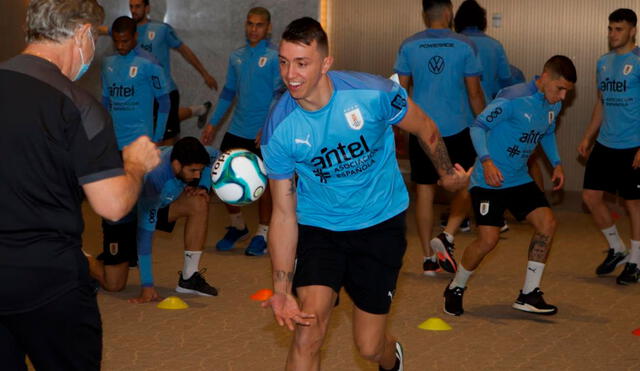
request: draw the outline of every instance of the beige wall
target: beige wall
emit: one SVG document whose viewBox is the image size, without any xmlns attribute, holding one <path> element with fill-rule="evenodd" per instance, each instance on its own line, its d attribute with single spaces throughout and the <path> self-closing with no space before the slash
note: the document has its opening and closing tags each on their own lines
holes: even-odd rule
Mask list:
<svg viewBox="0 0 640 371">
<path fill-rule="evenodd" d="M 565 107 L 557 133 L 559 146 L 567 177 L 566 190 L 581 190 L 584 167 L 579 161 L 575 150 L 590 116 L 595 97 L 595 63 L 598 57 L 607 51 L 606 31 L 608 14 L 617 8 L 625 7 L 640 11 L 640 0 L 477 0 L 487 10 L 488 26 L 487 33 L 501 41 L 504 45 L 511 63 L 520 67 L 528 78 L 539 72 L 543 63 L 553 54 L 563 54 L 572 58 L 578 70 L 578 80 L 574 98 Z M 388 76 L 392 71 L 396 53 L 401 42 L 407 37 L 423 29 L 420 0 L 329 0 L 328 20 L 332 51 L 336 59 L 335 68 L 366 71 Z M 490 24 L 493 13 L 500 13 L 502 17 L 501 28 L 495 28 Z M 454 9 L 460 4 L 462 0 L 455 0 Z"/>
</svg>

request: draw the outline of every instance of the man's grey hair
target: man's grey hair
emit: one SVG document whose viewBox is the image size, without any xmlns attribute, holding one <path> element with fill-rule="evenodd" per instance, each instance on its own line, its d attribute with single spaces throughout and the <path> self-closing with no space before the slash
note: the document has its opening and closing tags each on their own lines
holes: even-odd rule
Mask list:
<svg viewBox="0 0 640 371">
<path fill-rule="evenodd" d="M 41 41 L 47 41 L 60 42 L 72 36 L 77 28 L 84 24 L 91 24 L 93 29 L 98 26 L 104 21 L 104 9 L 98 4 L 96 0 L 31 0 L 27 10 L 26 21 L 26 43 Z"/>
</svg>

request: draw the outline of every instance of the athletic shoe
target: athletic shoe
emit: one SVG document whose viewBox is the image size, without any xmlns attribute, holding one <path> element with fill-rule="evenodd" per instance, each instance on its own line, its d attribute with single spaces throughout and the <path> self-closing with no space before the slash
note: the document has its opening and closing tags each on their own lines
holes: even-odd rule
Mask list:
<svg viewBox="0 0 640 371">
<path fill-rule="evenodd" d="M 439 265 L 444 270 L 451 273 L 455 273 L 457 270 L 457 264 L 454 258 L 454 244 L 448 241 L 443 231 L 437 237 L 433 238 L 430 242 L 431 247 L 436 253 Z"/>
<path fill-rule="evenodd" d="M 427 276 L 436 276 L 436 273 L 441 272 L 442 272 L 442 270 L 439 265 L 437 261 L 438 260 L 434 261 L 430 259 L 426 259 L 423 263 L 423 274 Z"/>
<path fill-rule="evenodd" d="M 640 270 L 637 264 L 633 263 L 626 263 L 625 267 L 622 273 L 617 277 L 616 282 L 621 285 L 626 285 L 639 282 L 640 276 Z"/>
<path fill-rule="evenodd" d="M 463 304 L 463 295 L 466 288 L 456 287 L 452 289 L 448 288 L 450 284 L 447 284 L 443 295 L 445 299 L 444 306 L 444 313 L 455 316 L 459 316 L 464 313 Z"/>
<path fill-rule="evenodd" d="M 207 121 L 208 115 L 212 107 L 212 103 L 209 101 L 207 101 L 202 104 L 205 108 L 205 112 L 201 115 L 198 116 L 198 118 L 197 125 L 198 129 L 202 129 L 205 125 Z"/>
<path fill-rule="evenodd" d="M 379 366 L 379 371 L 402 371 L 404 370 L 403 361 L 403 350 L 402 345 L 397 340 L 395 343 L 395 350 L 396 362 L 393 368 L 389 370 L 387 370 Z"/>
<path fill-rule="evenodd" d="M 470 232 L 471 230 L 471 225 L 470 220 L 467 216 L 462 222 L 459 228 L 460 232 Z M 447 213 L 442 213 L 440 216 L 440 226 L 443 230 L 446 226 L 448 222 L 449 214 Z"/>
<path fill-rule="evenodd" d="M 251 240 L 248 246 L 245 250 L 245 255 L 250 256 L 261 256 L 267 254 L 267 244 L 265 239 L 263 236 L 255 235 Z"/>
<path fill-rule="evenodd" d="M 627 252 L 617 252 L 613 249 L 609 248 L 605 260 L 597 267 L 596 272 L 597 275 L 601 275 L 608 274 L 614 271 L 616 267 L 626 262 Z"/>
<path fill-rule="evenodd" d="M 231 250 L 236 242 L 246 240 L 249 236 L 249 231 L 246 226 L 242 231 L 232 226 L 228 226 L 230 227 L 226 227 L 227 231 L 225 235 L 221 240 L 216 243 L 216 249 L 220 251 L 226 251 Z"/>
<path fill-rule="evenodd" d="M 200 272 L 196 272 L 188 279 L 183 279 L 182 273 L 183 272 L 179 271 L 179 281 L 177 286 L 176 291 L 180 293 L 188 293 L 195 294 L 203 296 L 217 296 L 218 292 L 215 287 L 211 286 L 207 283 L 202 275 L 207 270 L 203 268 Z"/>
<path fill-rule="evenodd" d="M 533 291 L 527 294 L 523 294 L 521 290 L 517 299 L 512 306 L 515 309 L 531 313 L 539 314 L 544 315 L 552 315 L 557 313 L 557 307 L 546 303 L 543 297 L 543 292 L 539 288 L 535 288 Z"/>
<path fill-rule="evenodd" d="M 503 233 L 508 231 L 509 229 L 509 227 L 506 221 L 507 220 L 503 220 L 503 224 L 500 228 L 500 233 Z"/>
</svg>

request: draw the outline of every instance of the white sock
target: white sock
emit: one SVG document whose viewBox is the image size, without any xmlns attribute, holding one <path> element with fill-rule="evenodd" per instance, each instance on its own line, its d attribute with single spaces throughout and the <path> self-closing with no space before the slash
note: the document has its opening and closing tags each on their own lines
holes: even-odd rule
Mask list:
<svg viewBox="0 0 640 371">
<path fill-rule="evenodd" d="M 433 255 L 428 257 L 426 256 L 423 257 L 423 262 L 427 261 L 428 260 L 433 261 L 431 262 L 436 262 L 437 260 L 437 255 L 435 254 Z"/>
<path fill-rule="evenodd" d="M 260 224 L 259 224 L 256 231 L 255 236 L 262 236 L 265 240 L 266 242 L 267 238 L 267 235 L 269 227 L 268 225 Z"/>
<path fill-rule="evenodd" d="M 628 262 L 630 263 L 634 263 L 638 265 L 640 265 L 640 241 L 631 240 L 631 253 L 630 253 Z"/>
<path fill-rule="evenodd" d="M 183 279 L 189 279 L 194 273 L 198 271 L 199 264 L 200 258 L 202 254 L 202 251 L 184 251 L 184 265 L 183 269 L 182 274 Z"/>
<path fill-rule="evenodd" d="M 458 264 L 458 268 L 453 280 L 452 281 L 449 286 L 450 289 L 457 287 L 465 288 L 468 281 L 471 275 L 474 271 L 469 271 L 465 269 L 462 265 L 463 264 Z"/>
<path fill-rule="evenodd" d="M 610 227 L 601 230 L 601 231 L 607 240 L 610 248 L 612 248 L 616 252 L 625 252 L 626 248 L 623 242 L 620 237 L 615 224 Z"/>
<path fill-rule="evenodd" d="M 195 105 L 189 107 L 191 111 L 193 116 L 200 116 L 206 113 L 206 107 L 203 105 Z"/>
<path fill-rule="evenodd" d="M 445 231 L 443 231 L 443 233 L 445 236 L 445 237 L 449 243 L 453 243 L 454 239 L 454 236 L 450 234 Z"/>
<path fill-rule="evenodd" d="M 228 215 L 230 216 L 231 226 L 237 229 L 242 230 L 246 228 L 246 225 L 241 212 L 237 213 Z"/>
<path fill-rule="evenodd" d="M 546 264 L 538 262 L 532 261 L 528 261 L 527 268 L 524 285 L 523 284 L 522 294 L 527 294 L 533 291 L 534 289 L 539 287 L 544 269 L 545 265 Z"/>
</svg>

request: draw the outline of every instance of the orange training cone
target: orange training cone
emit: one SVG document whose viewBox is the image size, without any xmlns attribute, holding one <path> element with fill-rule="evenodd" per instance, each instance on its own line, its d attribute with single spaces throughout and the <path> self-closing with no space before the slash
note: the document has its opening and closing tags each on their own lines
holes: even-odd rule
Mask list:
<svg viewBox="0 0 640 371">
<path fill-rule="evenodd" d="M 633 335 L 640 336 L 640 328 L 639 328 L 637 329 L 636 329 L 633 331 L 632 332 Z"/>
<path fill-rule="evenodd" d="M 273 291 L 270 289 L 261 289 L 256 292 L 250 296 L 251 299 L 257 301 L 265 301 L 269 299 L 273 294 Z"/>
</svg>

